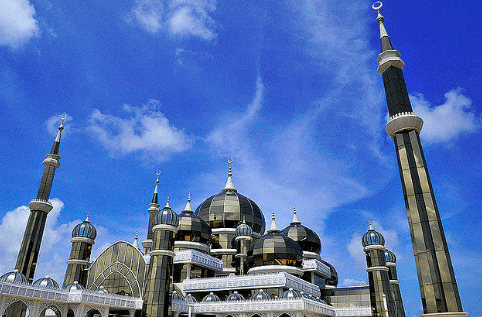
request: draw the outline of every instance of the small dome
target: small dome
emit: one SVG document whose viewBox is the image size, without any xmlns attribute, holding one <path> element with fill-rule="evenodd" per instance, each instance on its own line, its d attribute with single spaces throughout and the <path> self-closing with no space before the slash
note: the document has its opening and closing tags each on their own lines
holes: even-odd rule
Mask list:
<svg viewBox="0 0 482 317">
<path fill-rule="evenodd" d="M 28 281 L 26 277 L 16 269 L 14 271 L 6 273 L 0 277 L 0 281 L 13 283 L 24 284 L 28 284 Z"/>
<path fill-rule="evenodd" d="M 326 280 L 326 285 L 333 286 L 335 286 L 336 287 L 338 283 L 338 275 L 336 270 L 334 266 L 327 262 L 323 260 L 320 260 L 321 262 L 329 267 L 331 272 L 331 277 Z"/>
<path fill-rule="evenodd" d="M 370 222 L 370 227 L 367 233 L 364 234 L 362 238 L 362 243 L 363 247 L 366 247 L 370 245 L 384 245 L 385 241 L 384 242 L 384 238 L 379 232 L 375 231 Z"/>
<path fill-rule="evenodd" d="M 100 287 L 94 290 L 94 292 L 95 292 L 103 294 L 109 294 L 109 291 L 105 288 L 103 287 L 105 286 L 100 286 Z"/>
<path fill-rule="evenodd" d="M 175 290 L 172 294 L 172 298 L 173 300 L 177 300 L 184 301 L 184 297 L 176 292 Z"/>
<path fill-rule="evenodd" d="M 72 237 L 82 237 L 89 238 L 93 240 L 96 238 L 97 233 L 96 229 L 89 221 L 89 217 L 87 216 L 86 220 L 74 227 L 74 228 L 72 232 Z"/>
<path fill-rule="evenodd" d="M 34 282 L 33 285 L 34 286 L 49 288 L 56 289 L 60 289 L 60 288 L 57 282 L 49 276 L 45 276 L 47 277 L 41 278 L 39 279 Z"/>
<path fill-rule="evenodd" d="M 388 262 L 396 263 L 396 258 L 395 254 L 391 251 L 387 250 L 385 250 L 385 261 Z"/>
<path fill-rule="evenodd" d="M 220 301 L 220 298 L 212 292 L 211 293 L 205 296 L 202 300 L 202 302 L 216 302 Z"/>
<path fill-rule="evenodd" d="M 257 292 L 252 296 L 251 295 L 251 300 L 270 300 L 271 298 L 271 296 L 267 293 L 262 290 L 264 289 L 261 289 Z"/>
<path fill-rule="evenodd" d="M 302 296 L 300 292 L 291 288 L 285 292 L 279 297 L 285 299 L 290 299 L 301 298 Z"/>
<path fill-rule="evenodd" d="M 191 303 L 196 303 L 197 301 L 196 299 L 193 295 L 189 294 L 184 298 L 186 302 Z"/>
<path fill-rule="evenodd" d="M 190 203 L 190 195 L 189 195 L 187 204 L 183 212 L 179 216 L 179 220 L 178 231 L 176 235 L 176 240 L 183 241 L 188 241 L 197 242 L 205 244 L 209 244 L 211 241 L 211 229 L 207 223 L 201 218 L 193 213 Z"/>
<path fill-rule="evenodd" d="M 235 291 L 227 297 L 226 301 L 240 301 L 245 300 L 243 296 L 236 291 Z"/>
<path fill-rule="evenodd" d="M 319 254 L 321 250 L 321 243 L 318 235 L 312 230 L 302 225 L 298 218 L 296 213 L 296 209 L 294 209 L 293 221 L 291 222 L 289 226 L 282 230 L 282 233 L 286 236 L 292 239 L 299 244 L 303 251 L 313 252 L 314 253 Z"/>
<path fill-rule="evenodd" d="M 249 247 L 247 255 L 248 264 L 249 268 L 270 265 L 285 265 L 298 267 L 302 266 L 303 255 L 301 247 L 296 242 L 282 234 L 277 227 L 273 213 L 271 226 L 269 231 Z"/>
<path fill-rule="evenodd" d="M 177 227 L 179 224 L 179 218 L 177 214 L 170 208 L 168 204 L 165 207 L 157 212 L 154 217 L 154 225 L 163 224 L 169 225 Z"/>
<path fill-rule="evenodd" d="M 253 234 L 253 230 L 246 222 L 244 218 L 243 221 L 236 229 L 235 233 L 236 237 L 241 236 L 250 236 L 250 238 Z"/>
<path fill-rule="evenodd" d="M 302 297 L 310 300 L 314 300 L 310 294 L 302 292 L 300 292 L 301 296 Z"/>
<path fill-rule="evenodd" d="M 73 290 L 84 290 L 85 288 L 80 284 L 76 281 L 73 283 L 69 284 L 64 287 L 64 290 L 72 291 Z"/>
</svg>

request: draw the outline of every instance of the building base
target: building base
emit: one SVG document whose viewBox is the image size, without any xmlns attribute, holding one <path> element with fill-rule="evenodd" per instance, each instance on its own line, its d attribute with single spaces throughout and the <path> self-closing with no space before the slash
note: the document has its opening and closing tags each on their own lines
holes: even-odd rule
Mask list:
<svg viewBox="0 0 482 317">
<path fill-rule="evenodd" d="M 434 313 L 426 314 L 422 314 L 421 317 L 464 317 L 468 315 L 470 313 L 462 312 L 441 312 L 439 313 Z"/>
</svg>

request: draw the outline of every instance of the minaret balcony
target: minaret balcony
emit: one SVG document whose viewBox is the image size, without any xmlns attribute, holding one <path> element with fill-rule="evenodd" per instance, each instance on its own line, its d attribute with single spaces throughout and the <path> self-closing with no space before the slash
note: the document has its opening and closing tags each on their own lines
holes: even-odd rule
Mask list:
<svg viewBox="0 0 482 317">
<path fill-rule="evenodd" d="M 61 158 L 57 155 L 53 154 L 48 154 L 47 153 L 46 158 L 43 162 L 44 165 L 47 166 L 54 166 L 56 169 L 60 167 L 59 159 Z"/>
<path fill-rule="evenodd" d="M 379 54 L 377 61 L 379 64 L 377 71 L 381 74 L 387 70 L 390 66 L 393 66 L 398 68 L 403 69 L 404 65 L 404 63 L 401 59 L 400 57 L 400 53 L 396 50 L 387 50 Z"/>
<path fill-rule="evenodd" d="M 396 132 L 400 132 L 406 130 L 416 130 L 419 134 L 423 126 L 423 120 L 419 116 L 412 112 L 405 112 L 394 115 L 390 118 L 386 125 L 385 130 L 388 135 L 393 139 Z"/>
<path fill-rule="evenodd" d="M 33 199 L 33 200 L 29 202 L 29 209 L 32 211 L 42 211 L 47 213 L 51 211 L 53 208 L 53 206 L 50 201 L 43 200 L 39 199 Z"/>
</svg>

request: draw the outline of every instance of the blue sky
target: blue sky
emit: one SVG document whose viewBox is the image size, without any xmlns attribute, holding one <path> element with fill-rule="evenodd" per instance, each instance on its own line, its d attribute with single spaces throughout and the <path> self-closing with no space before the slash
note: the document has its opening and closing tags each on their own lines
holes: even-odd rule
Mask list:
<svg viewBox="0 0 482 317">
<path fill-rule="evenodd" d="M 295 205 L 301 221 L 321 235 L 322 257 L 337 267 L 341 285 L 364 285 L 367 277 L 360 239 L 371 220 L 397 255 L 402 294 L 408 317 L 422 313 L 420 296 L 393 141 L 384 133 L 387 111 L 381 76 L 376 72 L 376 59 L 380 50 L 378 25 L 370 1 L 298 1 L 130 0 L 85 2 L 46 0 L 1 0 L 0 5 L 0 108 L 2 114 L 0 172 L 0 237 L 1 273 L 13 269 L 28 215 L 27 203 L 35 196 L 43 169 L 41 163 L 52 144 L 61 113 L 68 114 L 61 146 L 61 167 L 57 172 L 51 197 L 55 207 L 48 217 L 36 278 L 49 274 L 62 282 L 70 249 L 70 230 L 88 214 L 99 231 L 93 255 L 117 240 L 132 241 L 137 230 L 144 240 L 156 171 L 161 169 L 160 198 L 171 197 L 171 206 L 180 213 L 190 192 L 195 206 L 221 190 L 225 184 L 228 158 L 233 158 L 234 183 L 238 191 L 256 201 L 266 216 L 275 211 L 279 228 L 288 226 Z M 428 3 L 411 1 L 386 1 L 381 11 L 393 44 L 406 64 L 404 75 L 415 111 L 426 121 L 421 136 L 429 169 L 455 269 L 464 308 L 472 317 L 482 313 L 479 301 L 482 290 L 482 244 L 476 233 L 481 231 L 482 185 L 481 151 L 482 99 L 480 68 L 481 9 L 478 1 Z"/>
</svg>

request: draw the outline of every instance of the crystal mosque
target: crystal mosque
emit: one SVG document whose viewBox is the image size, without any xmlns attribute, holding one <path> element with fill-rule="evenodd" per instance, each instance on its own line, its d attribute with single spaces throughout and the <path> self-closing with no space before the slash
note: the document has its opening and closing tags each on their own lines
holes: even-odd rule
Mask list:
<svg viewBox="0 0 482 317">
<path fill-rule="evenodd" d="M 10 317 L 38 316 L 77 317 L 141 316 L 228 317 L 294 317 L 353 316 L 405 317 L 397 274 L 396 256 L 388 250 L 383 236 L 370 225 L 359 246 L 366 252 L 368 284 L 364 286 L 339 287 L 336 268 L 320 256 L 321 244 L 318 234 L 303 224 L 294 208 L 291 224 L 279 227 L 273 214 L 266 216 L 254 201 L 240 193 L 234 184 L 231 160 L 224 188 L 220 179 L 220 192 L 206 199 L 194 209 L 189 195 L 183 211 L 175 212 L 167 201 L 159 201 L 159 178 L 155 182 L 152 201 L 148 204 L 145 220 L 149 232 L 140 243 L 138 235 L 132 243 L 119 241 L 109 246 L 95 259 L 90 259 L 97 233 L 95 225 L 87 219 L 72 229 L 71 251 L 63 281 L 56 281 L 48 276 L 40 278 L 34 275 L 47 216 L 53 207 L 49 200 L 56 169 L 60 167 L 60 142 L 64 127 L 61 123 L 53 147 L 43 162 L 44 171 L 36 198 L 29 203 L 30 214 L 14 270 L 0 276 L 0 315 Z M 380 13 L 381 1 L 372 6 L 378 13 L 377 21 L 380 27 L 381 53 L 378 58 L 378 72 L 382 75 L 390 117 L 385 130 L 394 141 L 397 155 L 418 275 L 424 316 L 440 316 L 461 317 L 468 315 L 463 311 L 443 230 L 419 137 L 423 122 L 412 110 L 402 72 L 404 64 L 398 51 L 393 48 L 383 23 L 384 19 Z"/>
</svg>

